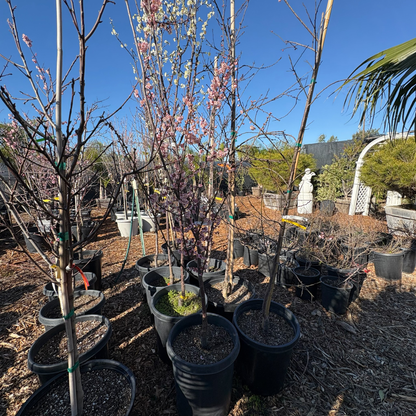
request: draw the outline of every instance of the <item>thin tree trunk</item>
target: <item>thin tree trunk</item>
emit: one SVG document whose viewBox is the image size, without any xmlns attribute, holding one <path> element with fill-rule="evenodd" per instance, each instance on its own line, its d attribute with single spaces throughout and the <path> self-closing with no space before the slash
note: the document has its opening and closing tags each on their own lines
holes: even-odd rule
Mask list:
<svg viewBox="0 0 416 416">
<path fill-rule="evenodd" d="M 56 158 L 57 170 L 59 173 L 58 179 L 59 199 L 59 252 L 57 277 L 61 282 L 59 294 L 61 305 L 62 313 L 65 319 L 65 327 L 68 340 L 68 364 L 71 411 L 71 416 L 81 416 L 83 412 L 83 395 L 75 329 L 75 318 L 73 311 L 72 270 L 66 267 L 70 266 L 69 225 L 69 202 L 67 184 L 65 179 L 66 169 L 65 147 L 61 127 L 61 114 L 62 108 L 61 104 L 62 94 L 62 19 L 61 0 L 56 0 L 57 36 L 57 57 L 56 80 L 56 110 L 55 110 L 57 153 Z"/>
<path fill-rule="evenodd" d="M 315 86 L 321 60 L 322 52 L 328 24 L 332 9 L 333 0 L 328 0 L 326 11 L 321 21 L 321 28 L 317 48 L 312 76 L 308 91 L 304 112 L 299 131 L 291 166 L 290 175 L 288 183 L 288 191 L 286 195 L 286 199 L 282 214 L 283 217 L 288 214 L 289 210 L 291 194 L 295 178 L 298 162 L 304 134 L 312 101 Z M 280 227 L 277 247 L 272 269 L 272 272 L 269 285 L 268 285 L 262 308 L 263 318 L 263 330 L 267 332 L 269 325 L 269 316 L 270 306 L 274 288 L 274 277 L 277 272 L 279 264 L 279 260 L 285 229 L 285 222 L 282 222 Z"/>
<path fill-rule="evenodd" d="M 236 167 L 235 158 L 236 129 L 236 105 L 235 82 L 235 11 L 234 0 L 230 0 L 230 25 L 231 47 L 231 89 L 231 136 L 230 155 L 229 159 L 230 169 L 228 173 L 229 201 L 229 226 L 227 254 L 227 261 L 225 283 L 223 291 L 223 296 L 226 297 L 232 292 L 233 270 L 234 261 L 233 250 L 234 241 L 235 213 L 235 171 Z"/>
</svg>

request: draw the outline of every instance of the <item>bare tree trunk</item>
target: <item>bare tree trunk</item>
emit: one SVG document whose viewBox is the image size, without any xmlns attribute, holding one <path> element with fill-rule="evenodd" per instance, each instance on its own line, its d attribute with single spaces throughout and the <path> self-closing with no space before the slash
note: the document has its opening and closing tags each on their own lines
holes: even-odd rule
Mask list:
<svg viewBox="0 0 416 416">
<path fill-rule="evenodd" d="M 55 124 L 57 148 L 56 163 L 59 174 L 58 178 L 59 198 L 59 252 L 57 276 L 61 283 L 59 294 L 62 312 L 65 322 L 65 327 L 68 340 L 68 364 L 71 411 L 71 416 L 81 416 L 83 412 L 83 395 L 75 329 L 75 318 L 73 310 L 72 270 L 66 268 L 70 265 L 69 226 L 69 202 L 67 185 L 65 176 L 66 174 L 66 168 L 65 147 L 61 127 L 61 114 L 62 108 L 61 104 L 62 94 L 62 20 L 61 0 L 56 0 L 57 36 L 57 57 L 56 80 L 56 103 Z"/>
<path fill-rule="evenodd" d="M 229 159 L 230 169 L 228 173 L 229 201 L 229 228 L 227 254 L 227 261 L 225 283 L 223 291 L 223 296 L 226 297 L 232 292 L 233 268 L 234 261 L 233 250 L 234 241 L 235 213 L 235 175 L 236 165 L 235 161 L 236 123 L 236 105 L 235 82 L 235 9 L 234 0 L 230 0 L 230 23 L 231 45 L 231 89 L 231 136 L 230 155 Z"/>
</svg>

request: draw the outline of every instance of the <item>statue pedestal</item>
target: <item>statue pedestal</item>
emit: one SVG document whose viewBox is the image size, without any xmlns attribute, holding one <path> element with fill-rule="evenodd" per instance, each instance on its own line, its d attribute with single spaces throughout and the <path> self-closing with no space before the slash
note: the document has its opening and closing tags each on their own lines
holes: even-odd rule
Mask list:
<svg viewBox="0 0 416 416">
<path fill-rule="evenodd" d="M 300 192 L 297 202 L 297 212 L 300 214 L 312 214 L 313 210 L 313 194 L 308 192 Z"/>
</svg>

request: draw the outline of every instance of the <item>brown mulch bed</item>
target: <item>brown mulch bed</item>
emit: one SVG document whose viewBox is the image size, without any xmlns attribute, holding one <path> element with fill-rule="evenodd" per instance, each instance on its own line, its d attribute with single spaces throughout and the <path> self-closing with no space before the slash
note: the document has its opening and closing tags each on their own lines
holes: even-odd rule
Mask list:
<svg viewBox="0 0 416 416">
<path fill-rule="evenodd" d="M 287 387 L 279 394 L 266 398 L 251 394 L 238 376 L 234 377 L 232 399 L 229 415 L 331 416 L 354 415 L 373 416 L 416 415 L 416 274 L 403 274 L 402 282 L 389 282 L 376 277 L 371 264 L 358 300 L 351 304 L 346 315 L 336 316 L 325 311 L 319 302 L 306 302 L 294 296 L 294 288 L 276 288 L 273 299 L 289 308 L 298 319 L 301 327 L 301 337 L 294 353 L 286 381 Z M 102 312 L 112 323 L 113 332 L 109 345 L 111 358 L 124 364 L 135 373 L 137 386 L 133 415 L 176 415 L 172 369 L 160 360 L 156 351 L 156 335 L 151 323 L 149 309 L 144 301 L 140 279 L 133 265 L 142 254 L 139 236 L 134 237 L 124 273 L 117 279 L 127 248 L 127 240 L 120 237 L 115 223 L 107 219 L 96 240 L 86 248 L 103 250 L 103 291 L 107 301 Z M 39 386 L 39 381 L 27 368 L 27 353 L 34 340 L 43 333 L 43 327 L 37 320 L 39 310 L 47 301 L 41 290 L 46 281 L 36 266 L 21 253 L 7 245 L 0 248 L 0 415 L 14 416 L 23 403 Z M 243 216 L 236 224 L 242 230 L 259 228 L 266 223 L 268 234 L 280 218 L 280 213 L 262 208 L 259 199 L 252 197 L 236 198 Z M 366 217 L 337 214 L 332 218 L 345 228 L 353 224 L 365 230 L 387 231 L 385 222 Z M 261 297 L 268 281 L 254 266 L 247 268 L 240 258 L 234 262 L 234 269 L 254 285 L 256 296 Z M 215 237 L 214 256 L 222 259 L 227 242 L 226 225 L 221 225 Z M 154 253 L 155 234 L 145 233 L 146 254 Z M 97 210 L 92 214 L 97 220 L 104 212 Z M 35 259 L 42 265 L 40 258 L 34 254 Z M 264 214 L 262 221 L 258 213 Z"/>
</svg>

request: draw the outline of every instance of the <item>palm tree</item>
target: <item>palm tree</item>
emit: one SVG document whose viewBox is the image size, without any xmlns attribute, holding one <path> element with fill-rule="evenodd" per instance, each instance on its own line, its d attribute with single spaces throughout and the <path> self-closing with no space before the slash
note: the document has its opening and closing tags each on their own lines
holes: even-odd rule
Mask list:
<svg viewBox="0 0 416 416">
<path fill-rule="evenodd" d="M 345 101 L 347 105 L 354 103 L 353 115 L 360 111 L 360 107 L 363 106 L 360 122 L 364 121 L 366 113 L 372 120 L 377 112 L 378 105 L 384 113 L 384 119 L 390 132 L 395 133 L 399 124 L 402 123 L 403 129 L 416 124 L 416 38 L 408 41 L 373 55 L 358 66 L 340 88 L 351 85 Z"/>
</svg>

